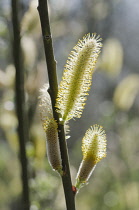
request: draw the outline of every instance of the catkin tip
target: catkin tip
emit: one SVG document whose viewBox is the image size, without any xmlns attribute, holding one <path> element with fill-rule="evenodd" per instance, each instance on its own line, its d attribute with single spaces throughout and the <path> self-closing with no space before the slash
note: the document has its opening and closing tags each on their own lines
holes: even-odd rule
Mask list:
<svg viewBox="0 0 139 210">
<path fill-rule="evenodd" d="M 95 164 L 99 162 L 99 161 L 105 157 L 106 157 L 106 136 L 105 131 L 102 126 L 96 124 L 92 126 L 86 131 L 86 132 L 84 137 L 82 141 L 82 145 L 83 159 L 88 159 L 92 158 L 92 159 Z"/>
</svg>

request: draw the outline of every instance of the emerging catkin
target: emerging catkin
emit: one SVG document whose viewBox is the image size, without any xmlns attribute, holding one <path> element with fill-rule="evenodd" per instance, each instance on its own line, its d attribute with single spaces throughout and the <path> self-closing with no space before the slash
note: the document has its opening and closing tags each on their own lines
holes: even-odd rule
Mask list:
<svg viewBox="0 0 139 210">
<path fill-rule="evenodd" d="M 101 38 L 95 34 L 89 35 L 91 34 L 88 34 L 83 37 L 83 39 L 78 41 L 77 45 L 74 47 L 69 56 L 66 64 L 64 68 L 64 71 L 61 83 L 59 89 L 56 102 L 57 112 L 58 112 L 62 115 L 62 119 L 63 121 L 67 121 L 73 118 L 80 118 L 83 111 L 85 105 L 86 97 L 90 88 L 92 79 L 92 75 L 94 71 L 95 65 L 102 46 L 101 42 Z"/>
<path fill-rule="evenodd" d="M 52 120 L 51 118 L 45 127 L 46 129 L 46 144 L 47 154 L 49 162 L 53 169 L 57 171 L 62 175 L 62 166 L 60 150 L 58 136 L 57 128 L 57 124 L 55 120 L 52 117 Z"/>
<path fill-rule="evenodd" d="M 47 91 L 48 89 L 48 85 L 45 84 L 41 90 L 40 89 L 40 94 L 39 98 L 40 100 L 39 105 L 41 118 L 43 127 L 46 134 L 46 146 L 47 154 L 49 162 L 53 169 L 60 173 L 62 176 L 62 164 L 60 150 L 58 135 L 57 126 L 58 128 L 57 123 L 55 120 L 54 121 L 50 97 Z"/>
<path fill-rule="evenodd" d="M 76 181 L 76 188 L 79 189 L 82 185 L 86 183 L 90 177 L 97 163 L 106 156 L 106 136 L 105 132 L 102 127 L 102 126 L 97 125 L 93 125 L 87 130 L 84 137 L 82 141 L 82 145 L 83 159 L 81 163 L 77 174 Z"/>
</svg>

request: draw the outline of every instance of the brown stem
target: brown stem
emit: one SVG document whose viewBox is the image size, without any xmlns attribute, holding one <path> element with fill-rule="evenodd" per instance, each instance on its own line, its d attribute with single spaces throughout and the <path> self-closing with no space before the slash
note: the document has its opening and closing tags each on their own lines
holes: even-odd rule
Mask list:
<svg viewBox="0 0 139 210">
<path fill-rule="evenodd" d="M 58 131 L 60 146 L 61 155 L 64 174 L 62 177 L 62 181 L 65 195 L 67 210 L 75 210 L 75 205 L 74 194 L 72 190 L 72 186 L 71 177 L 70 173 L 68 156 L 67 145 L 65 139 L 64 127 L 59 122 L 59 116 L 56 110 L 55 106 L 58 89 L 58 85 L 56 71 L 56 62 L 54 57 L 52 41 L 49 20 L 48 9 L 47 0 L 38 0 L 39 5 L 38 6 L 38 10 L 40 18 L 44 46 L 45 52 L 46 61 L 48 73 L 49 83 L 50 87 L 49 91 L 51 98 L 53 111 L 54 117 L 58 124 Z"/>
<path fill-rule="evenodd" d="M 27 124 L 27 115 L 25 109 L 25 102 L 24 83 L 24 73 L 22 65 L 21 54 L 20 34 L 20 27 L 18 15 L 19 14 L 18 5 L 18 0 L 13 0 L 11 1 L 12 13 L 13 33 L 13 49 L 14 63 L 16 71 L 15 85 L 16 101 L 16 107 L 18 122 L 18 134 L 19 138 L 20 158 L 21 167 L 22 181 L 22 190 L 23 190 L 22 194 L 22 198 L 23 202 L 22 204 L 23 210 L 29 210 L 30 206 L 29 195 L 28 176 L 27 167 L 27 160 L 25 147 L 25 143 L 28 139 L 29 138 Z"/>
</svg>

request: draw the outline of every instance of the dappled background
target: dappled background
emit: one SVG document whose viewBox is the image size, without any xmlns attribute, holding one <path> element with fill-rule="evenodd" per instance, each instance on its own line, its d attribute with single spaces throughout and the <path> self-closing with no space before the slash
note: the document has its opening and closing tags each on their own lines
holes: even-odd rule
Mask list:
<svg viewBox="0 0 139 210">
<path fill-rule="evenodd" d="M 139 31 L 138 27 L 139 19 L 139 4 L 138 0 L 75 0 L 68 1 L 64 0 L 49 0 L 49 8 L 55 55 L 57 62 L 57 68 L 58 80 L 60 81 L 65 63 L 69 53 L 77 42 L 85 34 L 95 32 L 101 36 L 103 40 L 103 48 L 98 61 L 96 71 L 93 76 L 93 84 L 87 102 L 85 109 L 81 118 L 70 122 L 70 138 L 68 142 L 71 170 L 74 184 L 77 171 L 82 158 L 81 147 L 81 140 L 86 130 L 92 125 L 97 123 L 103 126 L 106 131 L 108 144 L 107 147 L 107 157 L 98 164 L 87 186 L 83 188 L 77 196 L 77 210 L 105 210 L 109 209 L 114 210 L 137 210 L 139 198 L 139 93 Z M 60 210 L 65 209 L 63 189 L 58 174 L 52 171 L 47 161 L 45 145 L 45 135 L 41 125 L 38 109 L 38 93 L 40 88 L 47 80 L 47 72 L 44 55 L 39 18 L 37 10 L 37 0 L 22 0 L 20 3 L 21 40 L 24 58 L 23 65 L 25 72 L 25 84 L 27 111 L 28 109 L 30 140 L 26 144 L 27 153 L 29 164 L 29 179 L 31 202 L 31 210 Z M 21 184 L 19 154 L 18 138 L 17 133 L 17 119 L 15 111 L 15 93 L 14 89 L 15 73 L 12 54 L 12 39 L 11 4 L 10 0 L 1 0 L 0 3 L 0 105 L 0 210 L 19 210 L 20 197 L 22 188 Z"/>
</svg>

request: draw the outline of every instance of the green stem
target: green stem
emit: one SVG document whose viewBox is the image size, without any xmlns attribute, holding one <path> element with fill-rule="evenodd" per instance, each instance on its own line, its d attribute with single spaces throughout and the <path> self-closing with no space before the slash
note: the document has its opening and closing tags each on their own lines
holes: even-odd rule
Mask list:
<svg viewBox="0 0 139 210">
<path fill-rule="evenodd" d="M 24 83 L 24 73 L 22 65 L 22 60 L 20 38 L 20 27 L 18 15 L 19 12 L 18 7 L 18 0 L 13 0 L 11 1 L 12 13 L 13 33 L 13 49 L 14 63 L 16 71 L 15 85 L 16 99 L 16 108 L 18 120 L 18 133 L 19 139 L 20 157 L 21 167 L 22 179 L 22 183 L 23 193 L 22 191 L 23 202 L 22 206 L 23 210 L 29 210 L 30 206 L 29 195 L 28 176 L 27 167 L 27 160 L 25 146 L 25 142 L 28 141 L 29 136 L 28 132 L 27 123 L 27 114 L 25 110 L 25 102 Z"/>
<path fill-rule="evenodd" d="M 55 106 L 58 89 L 58 85 L 56 71 L 56 62 L 54 57 L 52 41 L 51 33 L 50 28 L 48 11 L 47 0 L 38 0 L 39 4 L 38 6 L 38 10 L 40 18 L 44 46 L 45 52 L 46 61 L 48 73 L 49 83 L 50 87 L 49 91 L 52 103 L 52 105 L 54 117 L 58 124 L 58 132 L 60 147 L 62 161 L 62 165 L 64 173 L 62 177 L 62 181 L 65 195 L 67 210 L 75 210 L 75 203 L 74 194 L 72 190 L 72 185 L 70 172 L 69 165 L 68 154 L 66 141 L 65 139 L 64 126 L 60 124 L 59 120 L 59 116 L 56 110 Z"/>
</svg>

